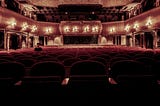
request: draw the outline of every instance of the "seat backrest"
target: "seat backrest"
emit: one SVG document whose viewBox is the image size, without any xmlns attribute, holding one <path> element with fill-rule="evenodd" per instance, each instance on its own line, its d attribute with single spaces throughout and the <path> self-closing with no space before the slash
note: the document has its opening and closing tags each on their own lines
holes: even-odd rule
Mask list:
<svg viewBox="0 0 160 106">
<path fill-rule="evenodd" d="M 1 68 L 0 73 L 0 78 L 4 80 L 6 77 L 6 79 L 10 79 L 14 82 L 12 83 L 15 83 L 23 78 L 25 74 L 25 68 L 23 64 L 16 62 L 2 62 L 4 63 L 0 63 L 0 70 Z"/>
<path fill-rule="evenodd" d="M 68 58 L 63 61 L 64 66 L 72 66 L 72 64 L 76 62 L 82 60 L 78 58 Z"/>
<path fill-rule="evenodd" d="M 37 62 L 36 61 L 36 60 L 32 58 L 23 58 L 16 61 L 18 61 L 19 62 L 23 64 L 24 64 L 25 67 L 30 67 Z"/>
<path fill-rule="evenodd" d="M 90 58 L 90 56 L 89 55 L 81 54 L 83 55 L 79 55 L 76 57 L 82 60 L 86 60 Z"/>
<path fill-rule="evenodd" d="M 131 60 L 124 60 L 116 62 L 112 65 L 110 72 L 109 71 L 109 76 L 116 80 L 119 84 L 126 84 L 126 83 L 130 85 L 141 83 L 142 84 L 142 81 L 145 81 L 144 79 L 147 79 L 147 81 L 152 80 L 149 78 L 152 78 L 152 75 L 148 74 L 148 72 L 147 72 L 145 67 L 143 63 Z M 143 82 L 144 83 L 146 82 Z"/>
<path fill-rule="evenodd" d="M 53 61 L 46 61 L 42 62 L 39 62 L 34 64 L 31 68 L 29 75 L 24 77 L 23 82 L 23 86 L 26 91 L 25 94 L 28 95 L 42 95 L 40 96 L 49 95 L 60 95 L 61 91 L 61 84 L 65 76 L 65 71 L 64 67 L 61 63 Z"/>
<path fill-rule="evenodd" d="M 143 65 L 151 65 L 155 63 L 156 61 L 156 60 L 150 57 L 137 57 L 139 58 L 135 58 L 135 60 L 141 62 L 145 64 Z"/>
<path fill-rule="evenodd" d="M 109 65 L 111 68 L 113 64 L 118 61 L 125 60 L 130 60 L 128 58 L 122 57 L 114 57 L 109 60 Z"/>
<path fill-rule="evenodd" d="M 101 63 L 96 61 L 90 60 L 84 60 L 74 63 L 71 67 L 71 68 L 70 72 L 68 85 L 70 94 L 77 95 L 102 95 L 106 94 L 108 83 L 108 79 L 106 73 L 106 66 Z"/>
<path fill-rule="evenodd" d="M 63 65 L 61 63 L 53 61 L 46 61 L 42 62 L 39 62 L 34 64 L 31 68 L 30 72 L 30 76 L 61 76 L 62 80 L 64 78 L 65 74 L 65 69 Z"/>
<path fill-rule="evenodd" d="M 88 59 L 91 60 L 92 60 L 100 62 L 105 65 L 107 65 L 107 62 L 104 58 L 100 57 L 92 57 Z"/>
<path fill-rule="evenodd" d="M 82 60 L 84 61 L 79 61 L 75 63 L 71 66 L 70 75 L 105 75 L 106 74 L 106 70 L 105 65 L 104 65 L 101 63 L 96 61 L 88 60 Z"/>
<path fill-rule="evenodd" d="M 62 61 L 69 58 L 73 58 L 73 56 L 69 55 L 59 55 L 58 57 L 57 55 L 57 60 Z"/>
<path fill-rule="evenodd" d="M 160 80 L 160 61 L 157 61 L 152 67 L 152 71 L 154 76 L 156 80 Z"/>
<path fill-rule="evenodd" d="M 150 57 L 138 57 L 140 58 L 136 58 L 135 61 L 137 61 L 143 63 L 146 68 L 146 74 L 148 71 L 148 74 L 152 74 L 152 68 L 153 66 L 156 62 L 156 60 Z"/>
</svg>

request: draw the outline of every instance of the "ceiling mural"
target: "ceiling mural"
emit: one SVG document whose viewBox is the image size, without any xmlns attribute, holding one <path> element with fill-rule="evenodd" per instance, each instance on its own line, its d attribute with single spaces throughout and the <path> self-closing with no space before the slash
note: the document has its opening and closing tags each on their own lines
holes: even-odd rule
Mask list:
<svg viewBox="0 0 160 106">
<path fill-rule="evenodd" d="M 134 0 L 102 0 L 103 2 L 103 6 L 106 7 L 120 6 L 122 6 L 127 4 L 133 1 Z"/>
<path fill-rule="evenodd" d="M 35 5 L 43 6 L 56 7 L 61 4 L 101 4 L 105 7 L 118 6 L 126 5 L 127 4 L 135 0 L 28 0 L 29 2 Z"/>
<path fill-rule="evenodd" d="M 28 0 L 31 4 L 39 6 L 43 6 L 52 7 L 57 7 L 59 4 L 59 0 Z"/>
</svg>

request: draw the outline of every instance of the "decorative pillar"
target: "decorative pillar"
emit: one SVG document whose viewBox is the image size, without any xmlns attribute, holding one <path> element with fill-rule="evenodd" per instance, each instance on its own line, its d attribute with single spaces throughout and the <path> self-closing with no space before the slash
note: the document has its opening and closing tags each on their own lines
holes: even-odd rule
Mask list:
<svg viewBox="0 0 160 106">
<path fill-rule="evenodd" d="M 6 30 L 4 30 L 4 49 L 7 50 L 7 38 L 8 40 Z"/>
<path fill-rule="evenodd" d="M 61 45 L 64 45 L 63 36 L 64 35 L 60 35 L 61 39 Z"/>
<path fill-rule="evenodd" d="M 101 45 L 101 41 L 102 37 L 101 35 L 98 35 L 98 45 Z"/>
<path fill-rule="evenodd" d="M 34 44 L 33 45 L 34 47 L 38 45 L 36 44 L 39 43 L 39 36 L 34 36 L 34 43 L 33 41 Z"/>
<path fill-rule="evenodd" d="M 157 47 L 157 30 L 153 30 L 153 49 L 156 49 Z"/>
<path fill-rule="evenodd" d="M 121 45 L 121 41 L 119 40 L 121 40 L 121 36 L 117 35 L 119 36 L 116 36 L 117 40 L 117 45 Z"/>
<path fill-rule="evenodd" d="M 146 48 L 145 41 L 145 37 L 144 33 L 140 36 L 142 36 L 143 42 L 143 48 Z"/>
<path fill-rule="evenodd" d="M 132 47 L 135 47 L 135 35 L 136 34 L 132 33 Z"/>
<path fill-rule="evenodd" d="M 140 33 L 139 32 L 140 39 L 139 46 L 143 48 L 145 48 L 145 39 L 144 32 Z"/>
<path fill-rule="evenodd" d="M 143 35 L 144 34 L 140 33 L 140 44 L 139 42 L 140 46 L 141 47 L 143 48 Z"/>
<path fill-rule="evenodd" d="M 126 45 L 126 37 L 127 36 L 123 35 L 121 37 L 121 45 L 127 46 Z"/>
<path fill-rule="evenodd" d="M 46 36 L 44 36 L 44 46 L 46 46 Z"/>
<path fill-rule="evenodd" d="M 115 40 L 114 38 L 115 42 L 115 45 L 117 45 L 117 36 L 114 36 Z"/>
<path fill-rule="evenodd" d="M 10 47 L 10 35 L 11 34 L 7 33 L 7 41 L 6 48 L 7 46 L 7 51 L 9 51 Z"/>
<path fill-rule="evenodd" d="M 132 43 L 132 37 L 130 35 L 129 40 L 129 45 L 131 48 L 133 44 Z"/>
<path fill-rule="evenodd" d="M 22 35 L 17 36 L 19 37 L 18 47 L 21 49 L 22 47 Z"/>
<path fill-rule="evenodd" d="M 30 47 L 29 36 L 29 32 L 26 37 L 26 43 L 28 49 Z"/>
</svg>

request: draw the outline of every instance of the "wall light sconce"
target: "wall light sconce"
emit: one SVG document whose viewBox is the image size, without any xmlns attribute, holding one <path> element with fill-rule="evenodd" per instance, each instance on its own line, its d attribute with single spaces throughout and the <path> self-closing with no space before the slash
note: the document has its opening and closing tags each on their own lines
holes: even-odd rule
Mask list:
<svg viewBox="0 0 160 106">
<path fill-rule="evenodd" d="M 146 23 L 146 26 L 150 27 L 152 25 L 152 21 L 150 17 L 149 17 Z"/>
<path fill-rule="evenodd" d="M 79 30 L 78 26 L 73 26 L 72 31 L 73 32 L 79 32 Z"/>
<path fill-rule="evenodd" d="M 16 22 L 12 22 L 10 25 L 13 27 L 17 26 L 16 25 Z"/>
<path fill-rule="evenodd" d="M 64 32 L 70 32 L 70 27 L 69 26 L 65 26 L 64 28 Z"/>
<path fill-rule="evenodd" d="M 17 24 L 16 20 L 13 18 L 11 19 L 7 22 L 7 28 L 12 29 L 14 29 Z"/>
<path fill-rule="evenodd" d="M 93 26 L 92 28 L 92 32 L 98 32 L 99 31 L 99 27 L 97 26 Z"/>
<path fill-rule="evenodd" d="M 37 30 L 37 26 L 35 25 L 34 24 L 31 28 L 31 32 L 35 32 Z"/>
<path fill-rule="evenodd" d="M 87 25 L 83 28 L 83 32 L 89 32 L 90 31 L 90 27 L 91 26 Z"/>
<path fill-rule="evenodd" d="M 47 28 L 46 28 L 45 32 L 47 33 L 45 34 L 49 34 L 52 33 L 52 29 L 53 28 L 49 27 Z"/>
<path fill-rule="evenodd" d="M 27 22 L 24 22 L 22 25 L 22 29 L 23 31 L 27 29 L 29 26 Z"/>
<path fill-rule="evenodd" d="M 114 27 L 110 29 L 110 33 L 111 33 L 115 32 L 115 28 Z"/>
<path fill-rule="evenodd" d="M 127 24 L 124 30 L 128 32 L 129 32 L 130 28 L 129 24 L 128 26 Z"/>
<path fill-rule="evenodd" d="M 136 22 L 136 25 L 135 23 L 133 28 L 137 30 L 139 27 L 139 26 Z"/>
</svg>

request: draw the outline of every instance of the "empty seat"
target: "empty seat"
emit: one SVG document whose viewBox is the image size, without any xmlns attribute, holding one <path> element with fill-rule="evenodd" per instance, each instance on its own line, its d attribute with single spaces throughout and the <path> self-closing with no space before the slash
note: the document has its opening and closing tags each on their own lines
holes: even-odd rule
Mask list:
<svg viewBox="0 0 160 106">
<path fill-rule="evenodd" d="M 65 58 L 63 62 L 64 66 L 72 66 L 72 64 L 76 62 L 82 60 L 78 58 L 67 58 L 66 60 Z"/>
<path fill-rule="evenodd" d="M 25 69 L 23 64 L 16 62 L 2 62 L 4 63 L 0 63 L 0 69 L 1 67 L 0 74 L 0 78 L 3 79 L 3 78 L 6 79 L 11 79 L 12 84 L 11 82 L 12 86 L 13 85 L 17 82 L 19 81 L 24 77 L 25 73 Z M 9 85 L 8 83 L 7 85 Z M 1 84 L 2 86 L 2 83 Z"/>
<path fill-rule="evenodd" d="M 112 67 L 113 64 L 118 61 L 123 60 L 130 60 L 130 59 L 123 57 L 114 57 L 109 60 L 108 68 Z"/>
<path fill-rule="evenodd" d="M 25 93 L 25 94 L 35 96 L 40 96 L 49 95 L 51 96 L 60 95 L 61 87 L 61 83 L 65 76 L 65 70 L 63 65 L 57 62 L 49 61 L 43 61 L 45 62 L 40 62 L 36 63 L 32 66 L 30 71 L 29 76 L 24 77 L 23 82 L 23 86 L 26 92 Z"/>
<path fill-rule="evenodd" d="M 91 60 L 92 60 L 100 62 L 105 65 L 107 65 L 107 61 L 103 58 L 99 57 L 92 57 L 88 59 Z"/>
<path fill-rule="evenodd" d="M 16 94 L 16 92 L 15 92 L 18 88 L 18 86 L 16 86 L 21 84 L 21 81 L 25 74 L 25 69 L 23 64 L 16 62 L 2 62 L 4 63 L 0 63 L 0 87 L 1 88 L 0 93 L 2 97 L 3 93 L 4 95 L 13 94 L 13 93 Z"/>
<path fill-rule="evenodd" d="M 155 88 L 156 90 L 155 89 L 155 94 L 159 96 L 160 94 L 160 90 L 159 92 L 160 86 L 160 61 L 158 61 L 152 66 L 152 70 L 155 80 L 155 86 L 156 84 Z"/>
<path fill-rule="evenodd" d="M 37 60 L 30 58 L 23 58 L 16 61 L 18 61 L 19 62 L 23 64 L 24 64 L 25 67 L 30 67 L 37 62 L 35 61 Z"/>
<path fill-rule="evenodd" d="M 61 62 L 66 59 L 71 58 L 73 58 L 73 56 L 67 55 L 59 55 L 58 57 L 57 55 L 57 60 L 61 61 Z"/>
<path fill-rule="evenodd" d="M 149 73 L 147 74 L 152 74 L 152 73 L 151 69 L 152 71 L 152 66 L 155 64 L 156 60 L 150 57 L 137 57 L 139 58 L 135 58 L 135 62 L 136 61 L 140 62 L 144 64 L 147 70 L 145 71 Z"/>
<path fill-rule="evenodd" d="M 123 61 L 118 61 L 113 64 L 109 73 L 109 77 L 113 78 L 118 84 L 116 84 L 120 87 L 120 91 L 124 91 L 123 94 L 124 92 L 130 94 L 128 93 L 133 93 L 134 91 L 134 94 L 147 94 L 152 92 L 152 90 L 153 84 L 152 86 L 154 79 L 153 81 L 153 76 L 149 74 L 148 73 L 143 63 L 137 62 L 138 61 L 128 60 L 121 60 Z M 127 92 L 128 91 L 130 92 Z"/>
<path fill-rule="evenodd" d="M 6 62 L 10 62 L 10 60 L 4 59 L 0 59 L 0 63 Z"/>
<path fill-rule="evenodd" d="M 31 68 L 30 75 L 33 76 L 61 76 L 62 80 L 64 78 L 65 74 L 64 66 L 61 64 L 57 62 L 51 61 L 46 61 L 42 62 L 39 62 L 34 64 Z"/>
<path fill-rule="evenodd" d="M 90 56 L 88 55 L 81 55 L 81 54 L 76 57 L 82 60 L 86 60 L 90 58 Z"/>
<path fill-rule="evenodd" d="M 89 96 L 98 95 L 105 95 L 107 90 L 108 81 L 107 79 L 106 70 L 105 66 L 101 63 L 96 61 L 86 60 L 82 60 L 84 61 L 79 61 L 73 64 L 71 67 L 69 79 L 68 86 L 70 94 L 76 95 L 87 95 L 85 96 L 91 95 Z"/>
</svg>

